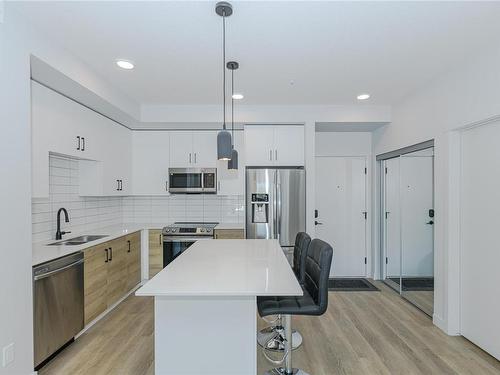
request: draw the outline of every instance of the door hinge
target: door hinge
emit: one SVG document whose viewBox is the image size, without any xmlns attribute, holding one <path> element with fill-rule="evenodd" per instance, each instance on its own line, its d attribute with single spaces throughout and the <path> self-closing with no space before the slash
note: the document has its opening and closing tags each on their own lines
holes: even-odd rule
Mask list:
<svg viewBox="0 0 500 375">
<path fill-rule="evenodd" d="M 367 262 L 367 257 L 365 257 L 364 259 L 364 263 L 366 266 Z"/>
<path fill-rule="evenodd" d="M 385 258 L 385 263 L 388 264 L 388 257 Z"/>
<path fill-rule="evenodd" d="M 364 218 L 366 221 L 367 219 L 367 212 L 365 211 L 363 212 Z"/>
</svg>

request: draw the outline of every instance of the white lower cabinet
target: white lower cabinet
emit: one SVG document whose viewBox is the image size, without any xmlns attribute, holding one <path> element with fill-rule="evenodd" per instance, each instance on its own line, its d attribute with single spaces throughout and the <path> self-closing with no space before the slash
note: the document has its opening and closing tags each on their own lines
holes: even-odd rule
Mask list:
<svg viewBox="0 0 500 375">
<path fill-rule="evenodd" d="M 170 132 L 166 131 L 132 131 L 132 193 L 135 195 L 164 195 L 168 194 L 169 147 Z"/>
<path fill-rule="evenodd" d="M 217 194 L 222 195 L 243 195 L 245 187 L 245 155 L 243 131 L 235 131 L 234 136 L 234 142 L 235 148 L 238 152 L 238 170 L 228 170 L 228 161 L 217 161 L 217 173 L 218 185 Z"/>
</svg>

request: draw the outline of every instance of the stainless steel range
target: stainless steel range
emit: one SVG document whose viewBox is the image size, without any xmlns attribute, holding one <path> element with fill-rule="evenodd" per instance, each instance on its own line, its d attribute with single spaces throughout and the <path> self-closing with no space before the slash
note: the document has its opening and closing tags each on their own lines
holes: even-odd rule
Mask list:
<svg viewBox="0 0 500 375">
<path fill-rule="evenodd" d="M 175 222 L 174 224 L 164 227 L 162 231 L 163 237 L 163 267 L 165 267 L 190 246 L 195 242 L 199 240 L 209 239 L 213 239 L 213 231 L 218 222 Z"/>
</svg>

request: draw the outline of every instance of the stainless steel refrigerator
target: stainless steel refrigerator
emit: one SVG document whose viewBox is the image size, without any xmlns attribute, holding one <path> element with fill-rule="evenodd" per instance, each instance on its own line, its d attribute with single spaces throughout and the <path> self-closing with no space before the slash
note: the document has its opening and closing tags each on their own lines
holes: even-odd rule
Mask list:
<svg viewBox="0 0 500 375">
<path fill-rule="evenodd" d="M 285 251 L 290 252 L 294 246 L 296 234 L 301 231 L 305 231 L 305 221 L 306 217 L 305 204 L 305 172 L 303 168 L 247 168 L 246 173 L 246 238 L 251 239 L 278 239 Z"/>
</svg>

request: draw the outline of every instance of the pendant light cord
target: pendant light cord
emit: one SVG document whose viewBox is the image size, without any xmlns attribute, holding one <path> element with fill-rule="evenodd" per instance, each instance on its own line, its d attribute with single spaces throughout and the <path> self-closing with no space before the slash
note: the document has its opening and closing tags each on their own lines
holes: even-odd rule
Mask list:
<svg viewBox="0 0 500 375">
<path fill-rule="evenodd" d="M 226 83 L 226 77 L 225 56 L 225 19 L 226 15 L 224 10 L 222 15 L 223 21 L 223 62 L 222 67 L 223 65 L 223 129 L 226 130 L 226 97 L 225 93 L 226 93 L 225 89 Z"/>
<path fill-rule="evenodd" d="M 231 116 L 232 134 L 231 138 L 232 143 L 232 147 L 234 150 L 234 97 L 233 99 L 234 91 L 234 70 L 235 69 L 231 70 Z"/>
</svg>

